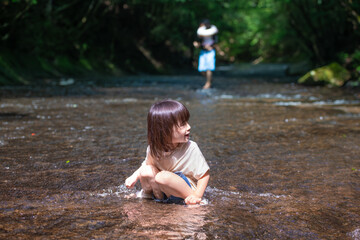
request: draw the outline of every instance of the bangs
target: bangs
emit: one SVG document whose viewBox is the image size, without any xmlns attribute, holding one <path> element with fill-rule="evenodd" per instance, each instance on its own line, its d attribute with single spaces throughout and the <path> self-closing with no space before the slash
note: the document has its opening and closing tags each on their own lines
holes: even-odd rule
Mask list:
<svg viewBox="0 0 360 240">
<path fill-rule="evenodd" d="M 174 121 L 174 124 L 178 125 L 176 126 L 180 126 L 184 123 L 189 121 L 190 115 L 190 114 L 187 108 L 181 104 L 180 105 L 180 106 L 172 113 Z"/>
<path fill-rule="evenodd" d="M 189 120 L 190 116 L 190 114 L 188 110 L 184 105 L 179 102 L 172 100 L 166 100 L 158 102 L 154 105 L 150 111 L 153 119 L 159 123 L 164 124 L 166 125 L 163 127 L 171 128 L 176 125 L 177 126 L 178 126 Z"/>
</svg>

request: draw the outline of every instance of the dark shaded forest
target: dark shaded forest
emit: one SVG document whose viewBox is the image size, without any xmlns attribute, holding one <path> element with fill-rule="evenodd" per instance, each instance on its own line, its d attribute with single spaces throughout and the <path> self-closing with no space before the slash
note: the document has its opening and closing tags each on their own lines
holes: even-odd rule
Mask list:
<svg viewBox="0 0 360 240">
<path fill-rule="evenodd" d="M 119 76 L 130 74 L 172 74 L 195 69 L 197 53 L 192 44 L 196 36 L 196 29 L 201 19 L 209 18 L 219 29 L 219 36 L 217 60 L 218 64 L 255 63 L 283 63 L 306 62 L 314 68 L 336 62 L 351 72 L 351 80 L 359 81 L 360 63 L 360 2 L 352 0 L 225 0 L 198 1 L 186 0 L 102 0 L 96 1 L 64 0 L 60 1 L 46 0 L 2 0 L 0 4 L 0 85 L 28 84 L 44 78 L 77 77 L 84 77 L 96 74 Z"/>
</svg>

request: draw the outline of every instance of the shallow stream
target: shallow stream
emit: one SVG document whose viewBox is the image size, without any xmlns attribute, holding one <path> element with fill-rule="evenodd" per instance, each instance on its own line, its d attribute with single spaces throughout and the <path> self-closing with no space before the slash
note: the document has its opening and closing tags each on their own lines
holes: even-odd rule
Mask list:
<svg viewBox="0 0 360 240">
<path fill-rule="evenodd" d="M 217 77 L 211 90 L 200 90 L 203 83 L 202 77 L 189 76 L 163 77 L 132 77 L 112 80 L 102 84 L 88 82 L 68 86 L 16 87 L 0 88 L 0 239 L 7 239 L 360 239 L 360 95 L 358 90 L 306 87 L 278 79 L 265 80 L 258 78 L 249 79 Z M 145 156 L 146 144 L 146 117 L 148 109 L 155 101 L 164 98 L 171 98 L 182 101 L 190 111 L 191 138 L 198 143 L 211 169 L 211 179 L 205 194 L 206 205 L 197 206 L 165 205 L 148 200 L 130 197 L 141 189 L 138 184 L 134 190 L 127 190 L 124 186 L 124 179 L 137 168 Z"/>
</svg>

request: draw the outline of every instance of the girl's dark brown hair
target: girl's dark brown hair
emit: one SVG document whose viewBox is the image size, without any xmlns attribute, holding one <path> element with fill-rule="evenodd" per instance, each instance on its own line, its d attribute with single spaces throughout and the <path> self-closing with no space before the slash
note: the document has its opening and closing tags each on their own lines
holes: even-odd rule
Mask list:
<svg viewBox="0 0 360 240">
<path fill-rule="evenodd" d="M 174 126 L 178 126 L 188 121 L 190 117 L 190 114 L 188 110 L 182 103 L 172 100 L 162 100 L 152 105 L 150 109 L 147 117 L 148 131 L 148 143 L 150 146 L 150 154 L 157 160 L 162 157 L 164 152 L 168 152 L 173 150 L 172 137 Z"/>
</svg>

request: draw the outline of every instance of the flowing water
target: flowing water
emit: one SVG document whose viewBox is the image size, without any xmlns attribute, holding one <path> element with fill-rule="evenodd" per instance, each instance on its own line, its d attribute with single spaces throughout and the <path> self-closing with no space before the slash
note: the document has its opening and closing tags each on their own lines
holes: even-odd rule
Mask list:
<svg viewBox="0 0 360 240">
<path fill-rule="evenodd" d="M 0 239 L 360 239 L 360 96 L 358 90 L 305 87 L 274 78 L 271 82 L 259 78 L 249 79 L 216 77 L 213 89 L 207 91 L 199 90 L 204 82 L 203 78 L 191 76 L 171 77 L 133 77 L 109 80 L 105 85 L 94 82 L 81 83 L 70 86 L 14 87 L 0 89 Z M 198 143 L 211 169 L 211 178 L 205 194 L 205 204 L 196 206 L 168 205 L 134 197 L 141 187 L 137 185 L 132 191 L 125 188 L 124 181 L 139 165 L 145 156 L 146 145 L 146 116 L 149 108 L 157 99 L 170 98 L 182 101 L 191 112 L 192 139 Z"/>
</svg>

